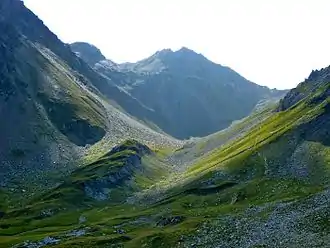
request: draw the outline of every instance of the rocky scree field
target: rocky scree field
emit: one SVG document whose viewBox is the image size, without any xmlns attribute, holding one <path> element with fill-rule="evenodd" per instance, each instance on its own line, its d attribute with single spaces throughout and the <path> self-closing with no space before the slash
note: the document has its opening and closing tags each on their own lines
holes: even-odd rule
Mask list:
<svg viewBox="0 0 330 248">
<path fill-rule="evenodd" d="M 179 147 L 183 142 L 145 126 L 135 119 L 123 113 L 115 99 L 119 98 L 128 105 L 133 105 L 138 109 L 143 108 L 127 95 L 122 92 L 108 80 L 97 73 L 71 51 L 70 47 L 62 42 L 45 26 L 41 20 L 25 7 L 23 2 L 18 0 L 3 0 L 0 4 L 0 73 L 1 79 L 0 106 L 0 115 L 3 119 L 0 124 L 0 186 L 26 198 L 36 191 L 55 186 L 64 177 L 74 170 L 78 164 L 84 164 L 128 138 L 136 139 L 153 147 Z"/>
</svg>

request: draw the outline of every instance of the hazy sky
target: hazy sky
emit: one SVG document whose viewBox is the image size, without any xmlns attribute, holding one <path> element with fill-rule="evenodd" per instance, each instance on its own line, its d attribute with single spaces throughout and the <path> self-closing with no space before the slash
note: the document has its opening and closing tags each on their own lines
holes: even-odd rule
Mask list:
<svg viewBox="0 0 330 248">
<path fill-rule="evenodd" d="M 250 80 L 262 85 L 280 88 L 291 88 L 308 76 L 312 69 L 317 69 L 330 65 L 330 0 L 324 0 L 24 0 L 25 4 L 39 16 L 51 30 L 55 32 L 64 42 L 84 41 L 89 42 L 99 47 L 106 57 L 117 62 L 133 62 L 149 56 L 158 50 L 166 48 L 178 49 L 184 46 L 203 54 L 214 62 L 229 66 Z"/>
</svg>

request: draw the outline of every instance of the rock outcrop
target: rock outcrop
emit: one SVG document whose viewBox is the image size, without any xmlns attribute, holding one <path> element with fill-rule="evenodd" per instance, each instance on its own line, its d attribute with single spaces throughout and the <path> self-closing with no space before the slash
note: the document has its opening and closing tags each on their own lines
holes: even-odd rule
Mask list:
<svg viewBox="0 0 330 248">
<path fill-rule="evenodd" d="M 129 140 L 124 143 L 115 147 L 107 154 L 91 165 L 87 166 L 86 168 L 88 171 L 88 167 L 98 164 L 103 164 L 103 174 L 98 173 L 96 168 L 94 173 L 99 175 L 99 176 L 90 180 L 87 180 L 81 183 L 87 196 L 100 201 L 107 200 L 111 200 L 111 191 L 119 186 L 121 186 L 131 179 L 138 170 L 139 172 L 142 168 L 141 159 L 144 155 L 150 155 L 152 152 L 148 147 L 136 141 L 132 140 Z M 83 173 L 83 170 L 77 173 Z"/>
</svg>

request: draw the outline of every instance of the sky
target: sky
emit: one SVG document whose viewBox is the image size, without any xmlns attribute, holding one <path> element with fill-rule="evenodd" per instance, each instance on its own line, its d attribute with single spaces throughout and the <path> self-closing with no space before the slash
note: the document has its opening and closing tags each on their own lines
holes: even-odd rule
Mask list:
<svg viewBox="0 0 330 248">
<path fill-rule="evenodd" d="M 280 89 L 293 88 L 307 77 L 313 69 L 318 69 L 330 65 L 330 34 L 329 30 L 330 16 L 330 0 L 324 0 L 24 0 L 25 5 L 38 15 L 51 30 L 61 39 L 67 43 L 82 41 L 88 42 L 98 47 L 106 57 L 118 63 L 125 62 L 135 62 L 151 55 L 157 51 L 167 48 L 177 50 L 184 46 L 202 54 L 216 63 L 230 67 L 248 79 L 258 84 Z"/>
</svg>

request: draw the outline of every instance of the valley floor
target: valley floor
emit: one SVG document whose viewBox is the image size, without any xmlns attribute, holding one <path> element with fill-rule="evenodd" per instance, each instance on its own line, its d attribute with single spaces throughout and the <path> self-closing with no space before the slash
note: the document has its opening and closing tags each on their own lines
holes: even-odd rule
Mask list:
<svg viewBox="0 0 330 248">
<path fill-rule="evenodd" d="M 192 140 L 177 150 L 162 149 L 154 151 L 134 140 L 124 142 L 106 154 L 92 161 L 78 169 L 58 187 L 34 197 L 23 207 L 14 207 L 12 198 L 0 220 L 0 247 L 148 247 L 152 248 L 165 247 L 323 247 L 327 247 L 330 240 L 330 195 L 328 185 L 328 168 L 325 162 L 330 151 L 329 147 L 318 142 L 296 138 L 296 131 L 310 121 L 323 115 L 318 108 L 306 108 L 302 106 L 285 113 L 273 114 L 272 108 L 257 113 L 235 124 L 227 130 L 203 139 Z M 306 120 L 293 117 L 307 111 Z M 286 119 L 294 120 L 289 124 Z"/>
</svg>

